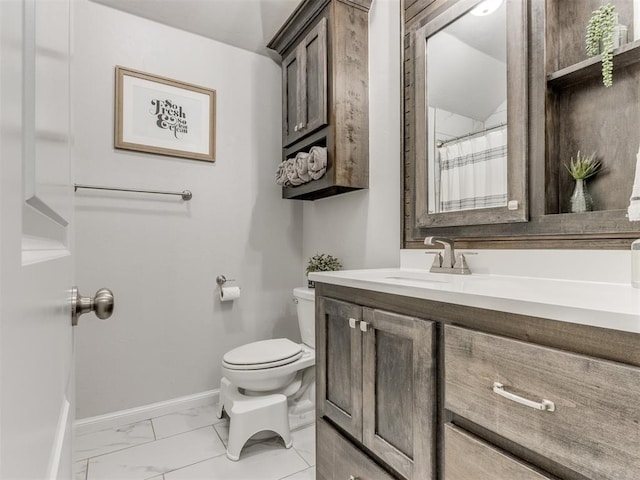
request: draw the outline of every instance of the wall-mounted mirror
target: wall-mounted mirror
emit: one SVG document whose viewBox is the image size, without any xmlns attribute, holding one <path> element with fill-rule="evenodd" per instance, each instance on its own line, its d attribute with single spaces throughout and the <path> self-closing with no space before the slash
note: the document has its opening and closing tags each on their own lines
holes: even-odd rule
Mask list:
<svg viewBox="0 0 640 480">
<path fill-rule="evenodd" d="M 459 0 L 415 32 L 415 169 L 415 219 L 417 227 L 437 227 L 527 221 L 526 175 L 527 131 L 526 9 L 523 3 L 527 0 Z"/>
</svg>

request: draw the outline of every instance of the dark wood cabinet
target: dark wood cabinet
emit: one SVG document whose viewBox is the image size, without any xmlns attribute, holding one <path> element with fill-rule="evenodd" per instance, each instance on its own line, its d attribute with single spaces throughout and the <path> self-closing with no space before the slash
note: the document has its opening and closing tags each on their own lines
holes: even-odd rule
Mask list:
<svg viewBox="0 0 640 480">
<path fill-rule="evenodd" d="M 435 391 L 433 338 L 433 323 L 422 319 L 365 307 L 320 296 L 318 300 L 317 349 L 317 382 L 318 417 L 327 419 L 386 466 L 408 480 L 426 480 L 434 478 L 434 433 Z"/>
<path fill-rule="evenodd" d="M 282 192 L 283 198 L 313 200 L 368 187 L 368 129 L 368 12 L 372 0 L 304 0 L 267 46 L 281 54 L 283 73 L 283 156 L 278 161 L 294 158 L 301 152 L 308 152 L 313 147 L 327 148 L 327 168 L 324 177 L 296 186 L 284 186 Z"/>
<path fill-rule="evenodd" d="M 317 478 L 341 480 L 351 478 L 369 479 L 462 480 L 566 480 L 637 479 L 640 465 L 640 336 L 632 333 L 382 293 L 316 282 L 317 425 Z M 550 400 L 554 409 L 531 408 Z M 502 391 L 495 392 L 495 382 L 502 384 Z"/>
</svg>

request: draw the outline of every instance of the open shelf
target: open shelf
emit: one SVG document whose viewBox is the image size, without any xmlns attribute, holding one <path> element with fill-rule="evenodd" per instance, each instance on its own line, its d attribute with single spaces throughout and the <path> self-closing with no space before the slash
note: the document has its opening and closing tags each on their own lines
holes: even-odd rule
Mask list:
<svg viewBox="0 0 640 480">
<path fill-rule="evenodd" d="M 558 89 L 562 89 L 588 80 L 601 75 L 601 55 L 597 55 L 554 72 L 547 76 L 547 82 L 548 86 Z M 620 47 L 613 52 L 614 76 L 616 70 L 631 65 L 640 61 L 640 40 L 636 40 Z"/>
<path fill-rule="evenodd" d="M 331 127 L 324 127 L 315 133 L 308 136 L 296 143 L 283 150 L 283 159 L 295 157 L 298 152 L 302 151 L 307 152 L 314 146 L 318 146 L 327 148 L 327 169 L 326 173 L 322 178 L 297 186 L 292 186 L 282 187 L 282 198 L 288 199 L 305 200 L 315 200 L 363 188 L 341 183 L 337 176 L 334 158 L 336 149 L 333 137 Z"/>
</svg>

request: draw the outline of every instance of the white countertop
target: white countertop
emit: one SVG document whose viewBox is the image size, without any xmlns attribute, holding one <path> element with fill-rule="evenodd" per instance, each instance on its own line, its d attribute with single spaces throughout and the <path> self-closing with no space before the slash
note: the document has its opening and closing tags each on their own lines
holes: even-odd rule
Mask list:
<svg viewBox="0 0 640 480">
<path fill-rule="evenodd" d="M 422 269 L 391 268 L 309 273 L 309 279 L 313 281 L 398 295 L 519 314 L 636 333 L 640 333 L 640 290 L 623 283 L 613 283 L 485 274 L 458 275 L 438 273 L 434 274 Z"/>
</svg>

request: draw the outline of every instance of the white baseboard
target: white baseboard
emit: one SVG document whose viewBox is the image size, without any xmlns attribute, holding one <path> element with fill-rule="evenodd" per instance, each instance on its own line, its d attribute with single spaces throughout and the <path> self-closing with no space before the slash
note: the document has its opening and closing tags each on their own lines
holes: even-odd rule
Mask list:
<svg viewBox="0 0 640 480">
<path fill-rule="evenodd" d="M 74 425 L 74 435 L 81 435 L 149 419 L 191 408 L 208 405 L 216 404 L 219 396 L 219 390 L 217 389 L 142 406 L 98 416 L 77 420 Z"/>
</svg>

